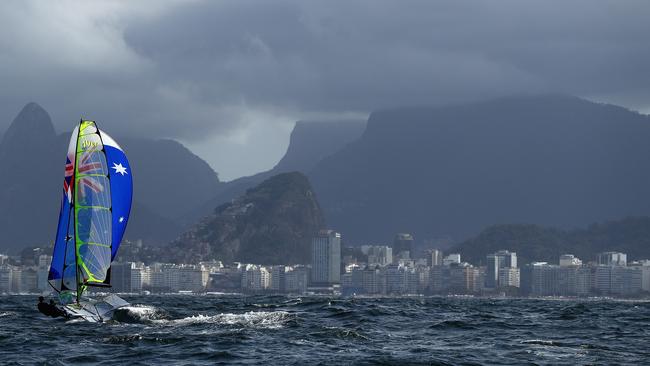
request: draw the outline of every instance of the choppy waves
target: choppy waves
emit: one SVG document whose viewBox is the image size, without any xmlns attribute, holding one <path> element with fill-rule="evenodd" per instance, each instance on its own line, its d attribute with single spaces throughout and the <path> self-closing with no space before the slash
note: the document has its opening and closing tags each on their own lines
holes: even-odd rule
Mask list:
<svg viewBox="0 0 650 366">
<path fill-rule="evenodd" d="M 646 345 L 650 335 L 650 302 L 636 302 L 556 300 L 446 298 L 412 298 L 404 299 L 300 297 L 227 295 L 180 296 L 147 296 L 126 298 L 133 305 L 117 310 L 113 322 L 92 324 L 81 321 L 70 322 L 42 317 L 35 309 L 35 298 L 27 296 L 0 297 L 0 363 L 48 363 L 55 359 L 64 364 L 84 363 L 203 364 L 225 363 L 314 364 L 515 364 L 525 363 L 546 364 L 649 364 L 650 360 Z"/>
</svg>

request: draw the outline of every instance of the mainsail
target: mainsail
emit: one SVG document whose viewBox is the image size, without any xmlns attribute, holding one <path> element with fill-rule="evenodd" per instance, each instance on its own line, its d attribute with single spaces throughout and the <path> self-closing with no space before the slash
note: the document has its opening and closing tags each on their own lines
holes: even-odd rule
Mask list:
<svg viewBox="0 0 650 366">
<path fill-rule="evenodd" d="M 53 254 L 48 280 L 52 287 L 63 296 L 67 294 L 76 295 L 77 302 L 87 286 L 110 286 L 110 269 L 122 239 L 130 213 L 132 194 L 132 180 L 129 162 L 120 146 L 106 133 L 98 129 L 95 121 L 82 121 L 73 131 L 66 158 L 65 173 L 60 214 Z"/>
</svg>

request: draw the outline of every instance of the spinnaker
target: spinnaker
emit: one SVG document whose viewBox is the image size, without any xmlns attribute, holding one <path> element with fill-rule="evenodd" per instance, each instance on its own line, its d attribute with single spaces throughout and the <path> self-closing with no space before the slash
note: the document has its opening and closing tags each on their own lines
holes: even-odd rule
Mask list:
<svg viewBox="0 0 650 366">
<path fill-rule="evenodd" d="M 111 263 L 115 258 L 125 231 L 130 212 L 132 197 L 132 177 L 129 162 L 122 148 L 107 134 L 98 128 L 94 121 L 82 120 L 72 133 L 66 158 L 63 192 L 58 225 L 48 280 L 53 289 L 58 292 L 62 303 L 66 304 L 76 302 L 78 308 L 82 307 L 81 299 L 87 287 L 110 287 Z"/>
</svg>

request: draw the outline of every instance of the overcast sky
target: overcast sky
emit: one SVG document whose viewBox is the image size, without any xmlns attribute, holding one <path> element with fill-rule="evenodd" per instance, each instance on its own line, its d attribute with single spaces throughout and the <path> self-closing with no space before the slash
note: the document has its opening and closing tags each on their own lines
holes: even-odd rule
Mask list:
<svg viewBox="0 0 650 366">
<path fill-rule="evenodd" d="M 93 118 L 114 135 L 133 134 L 178 139 L 210 163 L 224 181 L 271 168 L 284 153 L 295 120 L 366 118 L 373 109 L 407 105 L 459 102 L 519 93 L 559 92 L 617 104 L 646 113 L 650 112 L 650 1 L 353 1 L 235 1 L 66 2 L 16 0 L 0 2 L 0 132 L 4 130 L 23 105 L 35 100 L 49 111 L 59 132 L 70 130 L 82 115 Z"/>
</svg>

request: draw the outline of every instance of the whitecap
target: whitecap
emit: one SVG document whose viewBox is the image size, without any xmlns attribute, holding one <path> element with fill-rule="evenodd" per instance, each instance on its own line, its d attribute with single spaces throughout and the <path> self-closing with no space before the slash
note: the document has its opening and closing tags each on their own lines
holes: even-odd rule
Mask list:
<svg viewBox="0 0 650 366">
<path fill-rule="evenodd" d="M 535 339 L 531 339 L 529 340 L 524 340 L 519 343 L 524 344 L 538 345 L 545 346 L 555 346 L 562 347 L 566 346 L 566 345 L 560 342 L 551 340 Z"/>
<path fill-rule="evenodd" d="M 152 315 L 156 313 L 157 309 L 156 308 L 152 306 L 142 305 L 128 305 L 130 306 L 121 307 L 120 310 L 127 311 L 132 314 L 135 315 L 142 317 L 147 317 Z"/>
<path fill-rule="evenodd" d="M 240 314 L 224 313 L 210 316 L 201 314 L 174 320 L 169 322 L 170 324 L 179 325 L 206 324 L 214 324 L 221 325 L 238 326 L 263 329 L 277 329 L 283 327 L 285 323 L 291 319 L 290 313 L 282 311 L 270 312 L 259 311 L 259 312 L 252 311 Z"/>
<path fill-rule="evenodd" d="M 119 308 L 115 311 L 112 318 L 116 321 L 123 323 L 144 323 L 156 321 L 166 317 L 166 313 L 156 307 L 144 305 L 130 305 Z"/>
</svg>

